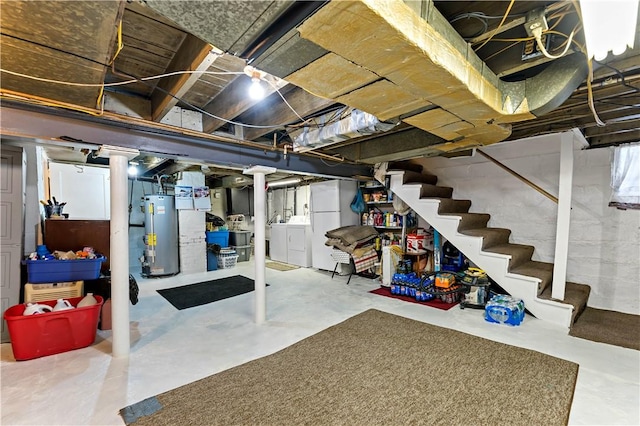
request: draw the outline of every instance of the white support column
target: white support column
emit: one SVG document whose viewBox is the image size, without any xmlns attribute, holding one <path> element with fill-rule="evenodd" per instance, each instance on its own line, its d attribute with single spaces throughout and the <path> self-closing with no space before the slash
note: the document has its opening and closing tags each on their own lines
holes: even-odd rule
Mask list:
<svg viewBox="0 0 640 426">
<path fill-rule="evenodd" d="M 128 200 L 128 160 L 136 156 L 139 151 L 110 146 L 101 146 L 98 156 L 109 158 L 110 172 L 110 251 L 111 283 L 112 335 L 112 355 L 117 358 L 128 357 L 130 352 L 129 283 Z"/>
<path fill-rule="evenodd" d="M 552 294 L 552 298 L 560 300 L 564 299 L 565 295 L 566 277 L 569 239 L 570 217 L 572 193 L 573 163 L 573 147 L 574 135 L 571 131 L 560 134 L 561 139 L 559 188 L 558 199 L 556 238 L 553 273 Z"/>
<path fill-rule="evenodd" d="M 264 323 L 266 319 L 266 286 L 265 277 L 266 243 L 266 199 L 265 195 L 266 191 L 265 178 L 266 174 L 274 173 L 276 169 L 271 167 L 256 166 L 243 170 L 243 174 L 254 175 L 254 253 L 255 275 L 255 321 L 258 325 Z"/>
</svg>

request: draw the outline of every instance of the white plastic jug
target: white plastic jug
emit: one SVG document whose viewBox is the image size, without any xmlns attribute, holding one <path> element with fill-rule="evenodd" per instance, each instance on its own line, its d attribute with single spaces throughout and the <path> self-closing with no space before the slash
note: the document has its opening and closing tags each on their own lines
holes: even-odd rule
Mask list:
<svg viewBox="0 0 640 426">
<path fill-rule="evenodd" d="M 53 309 L 49 306 L 44 304 L 32 303 L 30 302 L 26 304 L 26 308 L 24 312 L 23 311 L 23 315 L 27 316 L 28 315 L 41 314 L 47 312 L 51 312 L 52 310 Z"/>
<path fill-rule="evenodd" d="M 65 310 L 74 309 L 74 308 L 68 300 L 62 299 L 57 299 L 57 302 L 53 309 L 54 313 L 56 311 L 61 311 Z"/>
</svg>

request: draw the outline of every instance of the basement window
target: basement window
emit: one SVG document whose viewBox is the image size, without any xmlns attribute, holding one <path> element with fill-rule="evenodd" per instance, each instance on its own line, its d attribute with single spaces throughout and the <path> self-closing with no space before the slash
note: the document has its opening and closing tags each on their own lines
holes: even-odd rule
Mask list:
<svg viewBox="0 0 640 426">
<path fill-rule="evenodd" d="M 615 147 L 613 153 L 611 180 L 612 193 L 609 205 L 620 209 L 640 209 L 640 142 Z"/>
</svg>

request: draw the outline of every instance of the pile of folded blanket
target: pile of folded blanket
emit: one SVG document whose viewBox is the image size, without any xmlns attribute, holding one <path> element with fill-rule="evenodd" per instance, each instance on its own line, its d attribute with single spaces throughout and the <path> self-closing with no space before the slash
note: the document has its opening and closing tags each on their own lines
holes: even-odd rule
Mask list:
<svg viewBox="0 0 640 426">
<path fill-rule="evenodd" d="M 352 226 L 346 226 L 329 231 L 324 235 L 328 238 L 324 245 L 330 246 L 350 254 L 353 259 L 356 273 L 365 271 L 373 267 L 378 260 L 378 255 L 374 248 L 373 241 L 379 235 L 375 228 L 371 226 L 361 226 L 356 225 Z"/>
<path fill-rule="evenodd" d="M 325 243 L 325 245 L 334 247 L 345 252 L 352 254 L 355 249 L 369 243 L 379 235 L 375 228 L 371 226 L 362 226 L 355 225 L 351 226 L 345 226 L 327 232 L 325 235 L 328 239 Z"/>
</svg>

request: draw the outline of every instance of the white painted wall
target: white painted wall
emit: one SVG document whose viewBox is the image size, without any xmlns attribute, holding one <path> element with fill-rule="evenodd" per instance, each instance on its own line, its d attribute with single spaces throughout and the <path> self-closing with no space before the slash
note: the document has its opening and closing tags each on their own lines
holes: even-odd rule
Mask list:
<svg viewBox="0 0 640 426">
<path fill-rule="evenodd" d="M 567 280 L 592 286 L 589 306 L 636 314 L 640 313 L 640 210 L 623 211 L 608 207 L 610 193 L 610 149 L 581 150 L 575 146 L 572 206 L 569 245 Z M 440 185 L 454 187 L 453 198 L 472 200 L 471 212 L 492 214 L 489 226 L 512 229 L 511 242 L 536 246 L 533 259 L 553 263 L 555 243 L 557 205 L 530 187 L 478 154 L 471 158 L 446 159 L 441 157 L 420 160 L 427 171 L 438 175 Z M 486 146 L 482 150 L 552 194 L 557 195 L 560 154 L 559 137 L 551 135 Z"/>
</svg>

